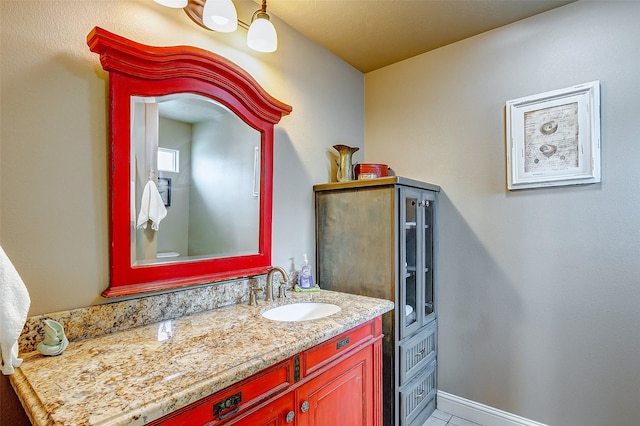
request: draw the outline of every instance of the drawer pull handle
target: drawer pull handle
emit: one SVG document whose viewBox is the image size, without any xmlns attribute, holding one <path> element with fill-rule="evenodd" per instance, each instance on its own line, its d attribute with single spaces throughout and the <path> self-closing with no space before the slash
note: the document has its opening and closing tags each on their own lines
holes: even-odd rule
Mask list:
<svg viewBox="0 0 640 426">
<path fill-rule="evenodd" d="M 304 401 L 301 406 L 301 411 L 302 413 L 306 413 L 309 409 L 309 403 L 308 401 Z"/>
<path fill-rule="evenodd" d="M 343 339 L 336 343 L 336 350 L 340 350 L 343 347 L 349 344 L 350 340 L 350 338 L 348 335 L 347 337 Z"/>
<path fill-rule="evenodd" d="M 422 399 L 422 398 L 424 395 L 424 390 L 420 390 L 420 393 L 416 395 L 416 400 Z"/>
<path fill-rule="evenodd" d="M 289 411 L 286 416 L 286 423 L 292 423 L 294 419 L 295 415 L 294 411 Z"/>
<path fill-rule="evenodd" d="M 238 412 L 240 403 L 242 400 L 242 393 L 240 392 L 214 404 L 214 415 L 220 420 L 225 419 L 235 413 Z"/>
<path fill-rule="evenodd" d="M 426 348 L 423 348 L 422 350 L 415 354 L 415 357 L 421 357 L 425 354 Z"/>
<path fill-rule="evenodd" d="M 300 374 L 301 370 L 300 363 L 300 356 L 299 354 L 294 357 L 294 382 L 298 382 L 300 379 Z"/>
</svg>

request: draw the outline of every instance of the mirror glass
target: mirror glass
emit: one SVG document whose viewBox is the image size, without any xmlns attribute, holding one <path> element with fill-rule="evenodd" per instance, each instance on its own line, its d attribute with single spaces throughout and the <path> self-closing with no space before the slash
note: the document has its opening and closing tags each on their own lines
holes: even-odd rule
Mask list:
<svg viewBox="0 0 640 426">
<path fill-rule="evenodd" d="M 131 96 L 131 132 L 132 156 L 131 181 L 133 185 L 131 205 L 135 207 L 131 244 L 132 266 L 207 258 L 213 258 L 257 254 L 259 249 L 260 205 L 260 155 L 261 133 L 247 124 L 227 107 L 213 99 L 192 93 L 181 93 L 154 97 Z M 150 180 L 156 184 L 167 213 L 154 231 L 150 226 L 141 227 L 139 220 L 143 190 Z"/>
</svg>

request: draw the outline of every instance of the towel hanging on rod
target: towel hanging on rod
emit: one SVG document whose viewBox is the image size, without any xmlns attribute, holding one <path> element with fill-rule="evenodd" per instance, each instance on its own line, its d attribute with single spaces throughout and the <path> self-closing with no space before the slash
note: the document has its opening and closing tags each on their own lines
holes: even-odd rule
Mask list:
<svg viewBox="0 0 640 426">
<path fill-rule="evenodd" d="M 150 174 L 150 179 L 145 186 L 142 195 L 140 210 L 137 221 L 137 229 L 146 229 L 148 220 L 152 222 L 151 227 L 153 230 L 158 231 L 160 222 L 167 216 L 167 210 L 161 197 L 156 184 L 151 178 L 153 171 Z"/>
</svg>

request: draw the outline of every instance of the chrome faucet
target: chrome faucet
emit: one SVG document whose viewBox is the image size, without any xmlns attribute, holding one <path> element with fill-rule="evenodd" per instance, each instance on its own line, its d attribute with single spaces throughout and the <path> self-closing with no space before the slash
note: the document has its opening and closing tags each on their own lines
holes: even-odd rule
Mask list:
<svg viewBox="0 0 640 426">
<path fill-rule="evenodd" d="M 287 275 L 284 269 L 280 267 L 276 266 L 269 270 L 266 279 L 265 298 L 268 302 L 273 300 L 273 288 L 272 284 L 273 276 L 275 272 L 279 272 L 284 280 L 281 286 L 287 284 L 289 280 Z M 283 294 L 282 292 L 279 294 Z"/>
</svg>

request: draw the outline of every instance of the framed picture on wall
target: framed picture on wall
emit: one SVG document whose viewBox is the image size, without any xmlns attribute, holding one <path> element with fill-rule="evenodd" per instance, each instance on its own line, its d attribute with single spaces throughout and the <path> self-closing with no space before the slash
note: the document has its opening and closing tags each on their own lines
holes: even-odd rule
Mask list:
<svg viewBox="0 0 640 426">
<path fill-rule="evenodd" d="M 567 88 L 511 100 L 506 102 L 507 150 L 507 185 L 509 190 L 554 186 L 597 183 L 601 181 L 600 158 L 600 109 L 599 80 Z"/>
<path fill-rule="evenodd" d="M 165 206 L 167 207 L 171 205 L 171 178 L 158 177 L 158 190 Z"/>
</svg>

